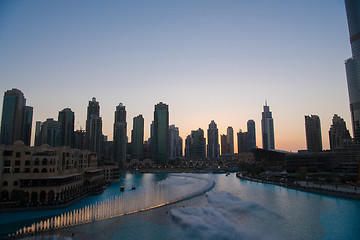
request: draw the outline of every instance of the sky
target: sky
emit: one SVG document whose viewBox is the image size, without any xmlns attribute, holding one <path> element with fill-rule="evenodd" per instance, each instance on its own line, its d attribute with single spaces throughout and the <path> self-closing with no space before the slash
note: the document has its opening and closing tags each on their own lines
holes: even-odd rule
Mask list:
<svg viewBox="0 0 360 240">
<path fill-rule="evenodd" d="M 346 77 L 344 61 L 351 57 L 351 52 L 344 0 L 255 0 L 128 0 L 106 1 L 80 0 L 32 0 L 0 0 L 0 94 L 11 88 L 20 88 L 27 100 L 27 105 L 34 107 L 33 126 L 33 137 L 35 129 L 35 122 L 58 117 L 58 112 L 65 108 L 71 108 L 75 113 L 75 129 L 84 129 L 88 102 L 94 97 L 99 101 L 104 133 L 112 140 L 115 107 L 121 102 L 127 107 L 128 136 L 130 141 L 133 117 L 142 114 L 145 121 L 145 141 L 149 136 L 154 107 L 159 101 L 169 105 L 170 123 L 179 127 L 181 137 L 185 140 L 192 130 L 203 129 L 206 137 L 209 123 L 213 120 L 217 123 L 219 134 L 225 134 L 228 126 L 234 127 L 234 137 L 241 128 L 245 132 L 248 119 L 253 119 L 256 124 L 257 147 L 262 147 L 261 130 L 261 113 L 266 100 L 273 114 L 275 133 L 275 148 L 288 151 L 306 150 L 305 125 L 304 115 L 318 114 L 321 121 L 323 148 L 329 149 L 329 132 L 333 114 L 343 117 L 352 135 Z M 237 141 L 235 136 L 235 152 L 237 152 Z"/>
</svg>

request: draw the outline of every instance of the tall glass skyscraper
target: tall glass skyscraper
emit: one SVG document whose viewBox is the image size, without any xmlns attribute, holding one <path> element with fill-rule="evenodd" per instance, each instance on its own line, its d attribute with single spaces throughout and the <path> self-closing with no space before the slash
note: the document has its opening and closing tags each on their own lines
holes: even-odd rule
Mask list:
<svg viewBox="0 0 360 240">
<path fill-rule="evenodd" d="M 349 97 L 351 115 L 353 132 L 355 141 L 360 142 L 360 0 L 345 0 L 348 24 L 350 36 L 350 40 L 352 53 L 352 58 L 346 60 L 345 64 L 347 77 Z"/>
<path fill-rule="evenodd" d="M 247 147 L 246 147 L 248 152 L 252 151 L 252 149 L 256 148 L 256 136 L 255 121 L 251 119 L 247 121 L 247 132 L 246 137 L 247 143 Z"/>
<path fill-rule="evenodd" d="M 26 106 L 26 100 L 23 93 L 19 90 L 14 88 L 9 90 L 4 93 L 2 114 L 1 129 L 0 140 L 0 144 L 10 145 L 19 140 L 23 141 L 26 145 L 30 145 L 31 131 L 33 111 L 33 108 Z"/>
<path fill-rule="evenodd" d="M 95 124 L 91 124 L 92 119 L 95 118 L 99 118 L 100 116 L 100 109 L 99 102 L 97 102 L 95 97 L 93 97 L 91 102 L 90 100 L 87 109 L 86 129 L 85 134 L 85 148 L 91 150 L 90 147 L 90 143 L 91 141 L 94 142 L 94 138 L 93 140 L 90 140 L 91 130 L 91 125 L 95 126 L 93 125 Z"/>
<path fill-rule="evenodd" d="M 219 144 L 218 129 L 216 124 L 213 119 L 209 125 L 208 132 L 208 136 L 207 154 L 207 158 L 211 160 L 216 159 L 218 159 L 220 154 L 220 148 Z"/>
<path fill-rule="evenodd" d="M 152 141 L 153 147 L 153 155 L 152 153 L 153 161 L 157 164 L 167 164 L 169 155 L 169 136 L 168 132 L 169 128 L 169 116 L 168 105 L 164 103 L 160 102 L 155 107 L 154 115 L 153 130 L 153 137 Z"/>
<path fill-rule="evenodd" d="M 126 112 L 125 107 L 121 102 L 116 108 L 115 114 L 114 125 L 113 141 L 114 143 L 113 150 L 113 154 L 114 162 L 118 163 L 119 168 L 124 168 L 126 163 L 126 155 L 127 135 L 127 131 Z"/>
<path fill-rule="evenodd" d="M 310 152 L 321 152 L 322 150 L 322 144 L 321 129 L 320 118 L 316 115 L 313 115 L 309 116 L 305 116 L 305 126 L 306 134 L 307 150 Z"/>
<path fill-rule="evenodd" d="M 59 112 L 58 116 L 58 120 L 61 124 L 61 138 L 62 144 L 60 145 L 67 146 L 68 146 L 72 148 L 74 147 L 74 129 L 75 115 L 73 111 L 69 108 L 66 108 Z"/>
<path fill-rule="evenodd" d="M 262 113 L 262 121 L 261 119 L 262 127 L 262 135 L 263 149 L 269 150 L 271 149 L 275 149 L 274 134 L 274 126 L 273 122 L 272 113 L 267 105 L 267 102 L 266 102 L 264 107 L 264 111 Z"/>
<path fill-rule="evenodd" d="M 133 159 L 143 160 L 143 156 L 144 128 L 144 119 L 142 115 L 140 115 L 138 116 L 133 118 L 133 129 L 131 133 L 131 154 Z"/>
</svg>

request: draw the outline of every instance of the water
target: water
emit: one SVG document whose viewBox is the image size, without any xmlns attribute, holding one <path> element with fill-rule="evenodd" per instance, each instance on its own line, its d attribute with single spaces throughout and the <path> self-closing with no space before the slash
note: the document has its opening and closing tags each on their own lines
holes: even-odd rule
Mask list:
<svg viewBox="0 0 360 240">
<path fill-rule="evenodd" d="M 64 239 L 68 237 L 75 239 L 169 239 L 359 239 L 360 233 L 360 201 L 336 198 L 298 191 L 275 186 L 241 180 L 236 178 L 234 173 L 227 177 L 223 174 L 193 174 L 196 176 L 217 182 L 215 186 L 208 193 L 160 208 L 130 215 L 55 231 L 50 234 L 62 236 L 54 238 Z M 153 183 L 163 180 L 174 187 L 169 189 L 168 196 L 177 195 L 186 195 L 188 191 L 194 191 L 194 185 L 190 184 L 191 179 L 187 178 L 185 182 L 176 177 L 164 174 L 128 175 L 121 182 L 111 185 L 103 194 L 85 199 L 78 203 L 77 206 L 99 200 L 118 194 L 119 186 L 123 183 L 130 187 L 133 183 L 137 185 L 136 191 L 149 188 Z M 3 232 L 5 226 L 15 225 L 25 219 L 32 221 L 28 213 L 19 214 L 11 213 L 6 215 L 0 214 L 0 228 Z M 52 210 L 39 215 L 48 216 L 55 211 L 63 210 Z M 32 218 L 39 218 L 38 214 Z M 9 217 L 13 214 L 17 217 Z"/>
</svg>

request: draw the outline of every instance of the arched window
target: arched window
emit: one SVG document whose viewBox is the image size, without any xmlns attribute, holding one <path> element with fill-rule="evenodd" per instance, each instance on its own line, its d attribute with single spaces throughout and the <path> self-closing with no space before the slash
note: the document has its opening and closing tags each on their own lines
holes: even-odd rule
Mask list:
<svg viewBox="0 0 360 240">
<path fill-rule="evenodd" d="M 41 171 L 41 173 L 47 173 L 47 169 L 45 168 L 44 167 Z"/>
<path fill-rule="evenodd" d="M 13 186 L 18 186 L 19 184 L 19 182 L 18 181 L 14 181 Z"/>
<path fill-rule="evenodd" d="M 36 167 L 33 171 L 33 173 L 39 173 L 39 169 L 37 168 Z"/>
<path fill-rule="evenodd" d="M 8 182 L 6 181 L 4 181 L 3 184 L 3 186 L 8 186 Z"/>
<path fill-rule="evenodd" d="M 47 158 L 44 158 L 42 161 L 42 165 L 47 165 L 48 161 Z"/>
<path fill-rule="evenodd" d="M 34 165 L 37 166 L 41 163 L 40 162 L 38 158 L 36 158 L 34 162 Z"/>
</svg>

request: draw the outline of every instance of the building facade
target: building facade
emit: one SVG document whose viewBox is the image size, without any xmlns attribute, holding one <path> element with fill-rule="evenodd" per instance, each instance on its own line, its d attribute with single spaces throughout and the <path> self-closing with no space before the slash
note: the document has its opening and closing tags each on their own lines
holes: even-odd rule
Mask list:
<svg viewBox="0 0 360 240">
<path fill-rule="evenodd" d="M 58 120 L 61 124 L 61 145 L 64 146 L 68 146 L 72 148 L 74 147 L 74 132 L 75 116 L 74 112 L 69 108 L 66 108 L 59 112 L 58 116 Z"/>
<path fill-rule="evenodd" d="M 0 144 L 10 145 L 19 140 L 23 141 L 26 145 L 30 145 L 33 111 L 33 107 L 26 106 L 26 100 L 23 93 L 19 90 L 14 88 L 8 91 L 4 92 L 1 124 Z"/>
<path fill-rule="evenodd" d="M 40 139 L 41 145 L 46 144 L 50 145 L 48 146 L 54 147 L 61 146 L 62 141 L 61 136 L 61 123 L 57 121 L 56 121 L 52 118 L 50 118 L 43 122 L 41 126 Z"/>
<path fill-rule="evenodd" d="M 352 58 L 347 59 L 345 62 L 348 88 L 350 108 L 354 138 L 356 142 L 360 141 L 360 82 L 360 18 L 360 1 L 356 0 L 345 0 L 346 9 L 350 40 L 352 54 Z"/>
<path fill-rule="evenodd" d="M 115 115 L 114 124 L 113 143 L 114 142 L 113 148 L 113 152 L 114 162 L 118 164 L 119 168 L 124 168 L 126 165 L 127 143 L 127 132 L 126 111 L 125 107 L 122 103 L 118 103 L 120 104 L 116 107 Z"/>
<path fill-rule="evenodd" d="M 165 103 L 159 102 L 155 107 L 154 115 L 153 130 L 153 138 L 151 139 L 151 143 L 153 146 L 153 151 L 152 155 L 153 161 L 157 164 L 167 164 L 169 155 L 169 133 L 168 135 L 169 127 L 169 112 L 168 107 Z"/>
<path fill-rule="evenodd" d="M 190 159 L 193 160 L 204 160 L 206 157 L 206 140 L 204 136 L 204 131 L 200 128 L 197 130 L 195 130 L 191 131 L 190 138 L 189 148 L 190 154 Z"/>
<path fill-rule="evenodd" d="M 179 128 L 174 125 L 170 125 L 169 128 L 169 159 L 172 160 L 177 159 L 182 157 L 182 139 L 179 135 Z"/>
<path fill-rule="evenodd" d="M 346 126 L 346 124 L 344 120 L 336 114 L 335 113 L 332 120 L 332 124 L 330 128 L 329 133 L 330 148 L 332 151 L 342 149 L 347 147 L 348 146 L 352 143 L 352 139 L 348 130 Z"/>
<path fill-rule="evenodd" d="M 247 152 L 251 152 L 252 150 L 256 148 L 256 134 L 255 121 L 251 119 L 247 121 L 247 132 L 246 136 L 247 142 Z"/>
<path fill-rule="evenodd" d="M 92 124 L 91 121 L 94 118 L 99 118 L 100 116 L 100 109 L 99 102 L 97 102 L 95 97 L 93 97 L 91 101 L 89 101 L 87 109 L 86 130 L 85 128 L 85 140 L 84 145 L 85 143 L 85 149 L 91 150 L 90 149 L 90 147 L 91 129 L 90 129 Z M 94 140 L 95 139 L 91 140 L 94 141 Z"/>
<path fill-rule="evenodd" d="M 275 149 L 274 130 L 274 124 L 272 116 L 272 112 L 271 112 L 269 107 L 266 102 L 262 114 L 262 121 L 261 119 L 262 127 L 262 137 L 263 149 L 264 149 L 268 150 Z"/>
<path fill-rule="evenodd" d="M 230 156 L 234 155 L 234 142 L 233 129 L 230 125 L 227 129 L 227 141 L 229 148 L 229 155 L 232 155 Z"/>
<path fill-rule="evenodd" d="M 218 159 L 220 156 L 220 149 L 219 142 L 218 129 L 216 124 L 213 119 L 209 125 L 208 132 L 207 138 L 208 136 L 207 154 L 207 158 L 211 160 L 216 159 Z"/>
<path fill-rule="evenodd" d="M 71 149 L 68 147 L 59 147 L 53 148 L 47 145 L 43 145 L 39 147 L 27 147 L 22 141 L 17 141 L 12 145 L 0 146 L 0 170 L 1 174 L 0 178 L 0 201 L 5 203 L 29 206 L 60 204 L 75 198 L 100 186 L 104 183 L 104 175 L 102 170 L 97 168 L 97 159 L 96 155 L 91 153 L 87 150 Z"/>
<path fill-rule="evenodd" d="M 321 152 L 322 150 L 322 146 L 321 127 L 320 120 L 318 116 L 316 115 L 312 115 L 310 116 L 305 116 L 305 122 L 306 138 L 307 148 L 308 152 Z"/>
<path fill-rule="evenodd" d="M 131 149 L 132 147 L 131 153 L 132 157 L 130 158 L 134 159 L 143 160 L 144 156 L 143 154 L 144 146 L 144 119 L 142 115 L 138 115 L 138 116 L 133 118 L 133 129 L 131 135 Z"/>
</svg>

